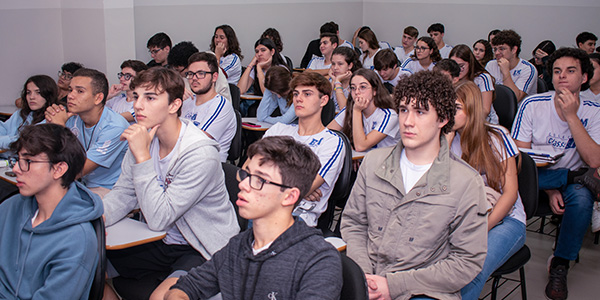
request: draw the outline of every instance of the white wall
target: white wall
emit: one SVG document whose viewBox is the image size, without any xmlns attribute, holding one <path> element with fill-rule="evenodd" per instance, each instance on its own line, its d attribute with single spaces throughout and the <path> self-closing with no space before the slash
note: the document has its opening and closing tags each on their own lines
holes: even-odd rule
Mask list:
<svg viewBox="0 0 600 300">
<path fill-rule="evenodd" d="M 409 25 L 417 27 L 420 36 L 427 35 L 426 30 L 430 24 L 438 22 L 445 24 L 445 42 L 451 45 L 466 44 L 470 46 L 478 39 L 487 39 L 487 33 L 493 29 L 513 29 L 521 35 L 523 40 L 521 56 L 527 59 L 531 58 L 531 51 L 543 40 L 550 39 L 558 46 L 575 46 L 575 38 L 581 31 L 591 31 L 600 36 L 600 1 L 584 0 L 572 0 L 568 1 L 558 0 L 506 0 L 501 2 L 490 0 L 467 1 L 463 0 L 446 1 L 442 0 L 426 0 L 417 2 L 405 0 L 365 0 L 363 13 L 364 23 L 369 25 L 376 33 L 378 38 L 390 42 L 393 46 L 400 45 L 403 28 Z"/>
<path fill-rule="evenodd" d="M 243 64 L 248 64 L 254 54 L 254 44 L 266 28 L 273 27 L 279 31 L 284 45 L 283 53 L 291 58 L 296 66 L 298 66 L 310 40 L 318 38 L 320 26 L 324 23 L 333 20 L 340 25 L 340 33 L 343 38 L 350 39 L 355 29 L 361 25 L 362 11 L 362 1 L 340 0 L 317 3 L 305 0 L 259 1 L 234 1 L 230 0 L 214 1 L 203 1 L 201 5 L 196 1 L 177 0 L 171 1 L 166 6 L 162 1 L 144 0 L 135 0 L 135 11 L 136 53 L 138 58 L 148 62 L 151 58 L 145 46 L 149 38 L 155 33 L 163 31 L 169 35 L 174 45 L 179 42 L 186 40 L 192 41 L 200 51 L 208 49 L 215 27 L 225 23 L 233 27 L 240 43 L 244 57 Z"/>
<path fill-rule="evenodd" d="M 342 38 L 350 39 L 355 29 L 362 25 L 369 25 L 381 40 L 385 40 L 394 45 L 400 44 L 402 29 L 409 25 L 416 26 L 423 36 L 430 23 L 441 22 L 446 26 L 446 41 L 453 45 L 464 43 L 471 45 L 475 40 L 486 37 L 489 30 L 496 28 L 513 28 L 523 36 L 522 56 L 529 59 L 531 50 L 542 40 L 551 39 L 559 46 L 572 46 L 576 35 L 582 31 L 591 31 L 600 36 L 600 0 L 503 0 L 501 4 L 496 0 L 334 0 L 323 1 L 303 0 L 175 0 L 168 1 L 154 0 L 5 0 L 0 3 L 0 37 L 3 43 L 0 54 L 3 64 L 0 73 L 0 105 L 12 103 L 19 93 L 26 78 L 35 74 L 48 74 L 54 78 L 62 63 L 74 60 L 107 73 L 110 83 L 117 83 L 116 74 L 122 61 L 131 58 L 147 61 L 151 58 L 145 46 L 148 38 L 157 32 L 164 31 L 170 35 L 174 43 L 189 39 L 201 50 L 207 49 L 215 27 L 222 24 L 229 24 L 236 30 L 245 58 L 243 63 L 247 65 L 253 54 L 253 45 L 265 28 L 274 27 L 280 31 L 284 44 L 284 53 L 298 65 L 309 41 L 318 37 L 318 29 L 323 23 L 333 20 L 339 24 Z"/>
</svg>

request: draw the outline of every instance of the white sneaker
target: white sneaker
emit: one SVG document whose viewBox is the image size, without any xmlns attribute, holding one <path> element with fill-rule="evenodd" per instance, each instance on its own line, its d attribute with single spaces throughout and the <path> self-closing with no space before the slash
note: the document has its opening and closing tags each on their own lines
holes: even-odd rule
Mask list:
<svg viewBox="0 0 600 300">
<path fill-rule="evenodd" d="M 595 202 L 593 208 L 592 217 L 591 221 L 592 225 L 591 226 L 592 232 L 595 232 L 600 231 L 600 207 L 599 202 Z"/>
</svg>

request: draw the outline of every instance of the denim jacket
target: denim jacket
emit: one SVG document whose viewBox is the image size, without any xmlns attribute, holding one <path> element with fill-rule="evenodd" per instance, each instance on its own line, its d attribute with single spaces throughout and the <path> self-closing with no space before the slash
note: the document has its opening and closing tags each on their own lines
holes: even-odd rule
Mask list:
<svg viewBox="0 0 600 300">
<path fill-rule="evenodd" d="M 486 205 L 483 181 L 479 174 L 466 163 L 449 152 L 446 140 L 442 136 L 440 152 L 430 168 L 408 193 L 404 192 L 400 163 L 401 152 L 403 147 L 401 141 L 394 147 L 373 150 L 367 155 L 362 164 L 342 218 L 341 230 L 343 239 L 347 242 L 347 254 L 368 274 L 374 274 L 387 277 L 391 299 L 409 299 L 413 296 L 424 295 L 439 299 L 460 299 L 460 289 L 470 282 L 482 269 L 487 249 L 487 228 Z"/>
</svg>

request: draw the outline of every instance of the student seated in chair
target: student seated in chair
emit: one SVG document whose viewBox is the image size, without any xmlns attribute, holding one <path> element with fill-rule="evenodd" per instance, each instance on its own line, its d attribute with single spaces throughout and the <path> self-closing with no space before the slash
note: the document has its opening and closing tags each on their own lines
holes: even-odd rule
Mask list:
<svg viewBox="0 0 600 300">
<path fill-rule="evenodd" d="M 519 102 L 526 97 L 537 93 L 537 70 L 531 63 L 519 57 L 521 49 L 521 36 L 512 30 L 503 30 L 494 36 L 491 42 L 495 59 L 488 62 L 485 68 L 495 79 L 496 84 L 501 84 L 510 88 L 515 94 Z"/>
<path fill-rule="evenodd" d="M 138 74 L 131 83 L 134 96 L 134 106 L 137 123 L 126 129 L 120 137 L 130 145 L 123 162 L 122 173 L 112 191 L 104 197 L 106 225 L 110 226 L 122 219 L 134 209 L 139 208 L 150 230 L 167 231 L 166 237 L 162 240 L 121 250 L 109 251 L 106 256 L 120 277 L 114 278 L 113 282 L 118 292 L 126 299 L 148 299 L 155 288 L 155 293 L 151 299 L 162 299 L 162 294 L 175 282 L 181 273 L 202 264 L 227 243 L 239 230 L 235 213 L 226 191 L 217 142 L 211 139 L 190 121 L 179 118 L 184 88 L 183 79 L 176 71 L 164 68 L 152 68 Z M 118 275 L 110 272 L 109 276 L 114 277 Z"/>
<path fill-rule="evenodd" d="M 309 147 L 289 137 L 278 136 L 264 138 L 251 145 L 248 150 L 248 159 L 237 174 L 240 189 L 237 202 L 241 216 L 253 221 L 253 228 L 236 236 L 221 250 L 214 254 L 213 258 L 201 266 L 193 269 L 176 283 L 168 293 L 166 299 L 207 299 L 220 292 L 223 299 L 338 299 L 340 294 L 342 283 L 342 273 L 340 257 L 336 249 L 324 241 L 319 230 L 308 227 L 300 218 L 291 215 L 294 208 L 310 190 L 313 181 L 320 167 L 319 159 Z"/>
<path fill-rule="evenodd" d="M 203 130 L 210 137 L 219 142 L 221 159 L 222 163 L 226 161 L 231 144 L 236 132 L 237 124 L 234 109 L 231 102 L 226 100 L 227 99 L 216 91 L 215 86 L 219 76 L 219 66 L 216 56 L 207 52 L 200 52 L 192 55 L 188 61 L 188 70 L 185 74 L 187 79 L 194 94 L 192 98 L 185 101 L 182 106 L 181 110 L 183 118 L 190 120 L 192 124 Z"/>
<path fill-rule="evenodd" d="M 586 89 L 594 71 L 588 55 L 584 50 L 572 48 L 561 48 L 553 53 L 548 60 L 548 69 L 553 73 L 553 84 L 556 90 L 526 98 L 520 106 L 512 128 L 512 137 L 518 147 L 564 154 L 557 163 L 545 168 L 538 168 L 539 188 L 547 194 L 552 212 L 562 216 L 561 227 L 549 268 L 549 280 L 545 290 L 546 296 L 551 300 L 568 299 L 567 278 L 570 261 L 577 258 L 585 234 L 590 223 L 595 198 L 589 188 L 577 183 L 577 177 L 587 172 L 589 167 L 594 170 L 600 166 L 600 104 L 580 97 L 580 91 Z"/>
<path fill-rule="evenodd" d="M 318 73 L 324 76 L 328 75 L 329 70 L 331 66 L 332 62 L 331 60 L 333 51 L 337 48 L 339 43 L 337 34 L 325 33 L 321 34 L 320 41 L 320 50 L 323 56 L 321 57 L 313 57 L 309 63 L 306 71 L 313 71 Z"/>
<path fill-rule="evenodd" d="M 54 104 L 46 109 L 46 120 L 51 123 L 62 125 L 70 129 L 76 136 L 86 151 L 87 159 L 83 169 L 79 176 L 87 187 L 102 197 L 110 190 L 117 180 L 121 172 L 121 164 L 128 145 L 120 139 L 121 134 L 129 125 L 125 118 L 109 108 L 105 106 L 108 93 L 108 81 L 104 74 L 96 70 L 83 68 L 76 71 L 70 83 L 71 92 L 67 95 L 67 106 Z"/>
<path fill-rule="evenodd" d="M 395 53 L 390 49 L 385 49 L 380 51 L 375 55 L 374 60 L 374 68 L 382 80 L 383 84 L 388 84 L 392 87 L 392 91 L 387 90 L 391 93 L 389 94 L 393 93 L 393 88 L 403 76 L 408 76 L 412 75 L 411 71 L 401 68 L 398 63 L 398 59 Z"/>
<path fill-rule="evenodd" d="M 394 99 L 398 111 L 401 139 L 394 147 L 375 149 L 367 154 L 360 168 L 353 188 L 342 216 L 341 231 L 343 239 L 347 242 L 347 255 L 355 261 L 365 273 L 371 299 L 460 299 L 460 289 L 472 280 L 482 269 L 486 253 L 487 224 L 485 195 L 481 176 L 463 160 L 451 154 L 444 134 L 452 129 L 454 122 L 456 94 L 450 81 L 438 72 L 422 71 L 400 80 L 395 90 Z"/>
<path fill-rule="evenodd" d="M 100 198 L 78 182 L 74 181 L 83 168 L 86 159 L 84 150 L 74 134 L 67 128 L 52 123 L 24 127 L 18 140 L 11 144 L 11 150 L 17 155 L 11 161 L 12 169 L 15 174 L 20 194 L 14 196 L 0 204 L 0 275 L 0 299 L 87 299 L 94 276 L 98 258 L 96 234 L 90 222 L 102 216 L 103 208 Z"/>
<path fill-rule="evenodd" d="M 328 200 L 341 170 L 345 152 L 343 141 L 338 135 L 325 127 L 321 120 L 321 111 L 328 102 L 331 91 L 331 85 L 325 77 L 316 73 L 308 72 L 299 75 L 291 81 L 290 86 L 292 90 L 292 95 L 295 113 L 298 118 L 298 124 L 287 124 L 277 123 L 265 132 L 265 136 L 289 136 L 309 146 L 317 155 L 321 163 L 321 169 L 316 177 L 310 190 L 297 206 L 294 213 L 299 216 L 310 226 L 316 226 L 318 218 L 326 209 Z"/>
</svg>

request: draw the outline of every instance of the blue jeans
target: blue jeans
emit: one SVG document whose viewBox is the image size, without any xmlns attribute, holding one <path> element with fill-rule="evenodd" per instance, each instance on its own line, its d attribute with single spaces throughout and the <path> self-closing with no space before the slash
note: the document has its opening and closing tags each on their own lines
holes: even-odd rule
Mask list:
<svg viewBox="0 0 600 300">
<path fill-rule="evenodd" d="M 565 206 L 565 210 L 562 220 L 560 233 L 554 254 L 555 256 L 570 260 L 575 260 L 579 252 L 586 231 L 590 223 L 594 202 L 594 198 L 591 192 L 581 184 L 571 184 L 567 185 L 567 169 L 558 169 L 554 170 L 538 169 L 538 176 L 540 189 L 556 189 L 561 192 Z"/>
<path fill-rule="evenodd" d="M 566 186 L 567 184 L 568 169 L 554 169 L 552 170 L 544 168 L 538 168 L 538 173 L 539 189 L 541 190 L 554 189 L 558 189 Z"/>
<path fill-rule="evenodd" d="M 525 224 L 513 218 L 507 216 L 497 225 L 488 232 L 488 248 L 486 258 L 481 272 L 468 285 L 461 289 L 462 299 L 468 300 L 472 299 L 476 300 L 481 293 L 484 285 L 489 276 L 504 263 L 524 245 L 525 241 Z"/>
</svg>

